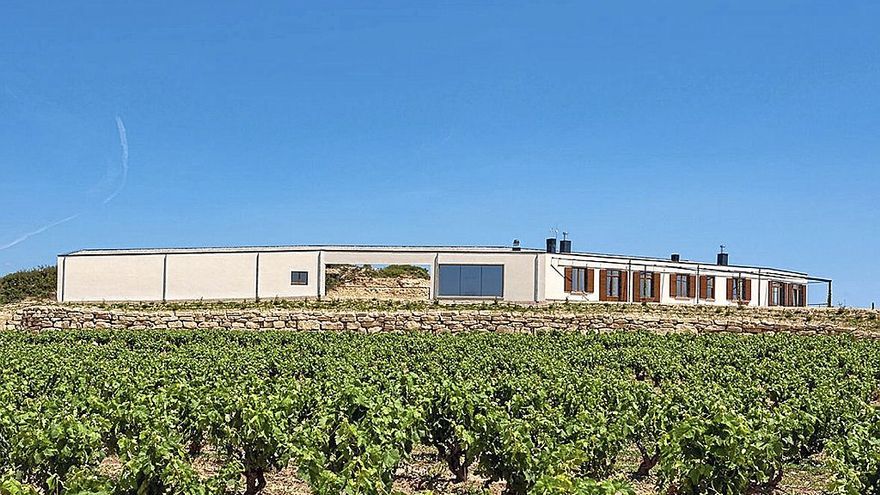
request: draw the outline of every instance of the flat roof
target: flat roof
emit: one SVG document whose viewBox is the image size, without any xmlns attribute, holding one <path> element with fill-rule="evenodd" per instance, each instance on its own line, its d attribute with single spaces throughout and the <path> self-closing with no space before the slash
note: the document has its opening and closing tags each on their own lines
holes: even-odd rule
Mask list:
<svg viewBox="0 0 880 495">
<path fill-rule="evenodd" d="M 524 247 L 514 252 L 511 246 L 414 246 L 392 245 L 285 245 L 283 246 L 254 246 L 208 247 L 158 248 L 85 249 L 59 255 L 63 256 L 146 255 L 183 254 L 240 253 L 329 251 L 346 252 L 401 252 L 416 253 L 437 252 L 460 253 L 511 254 L 544 254 L 546 250 Z M 591 257 L 610 259 L 622 261 L 660 263 L 675 265 L 697 265 L 719 269 L 726 271 L 739 269 L 750 270 L 764 270 L 804 277 L 808 276 L 805 272 L 747 265 L 728 265 L 720 266 L 713 263 L 682 259 L 678 263 L 667 258 L 584 252 L 558 253 L 551 253 L 556 256 Z"/>
<path fill-rule="evenodd" d="M 320 251 L 337 251 L 392 252 L 396 251 L 409 252 L 469 252 L 492 253 L 513 253 L 511 246 L 414 246 L 392 245 L 285 245 L 283 246 L 251 246 L 217 247 L 154 248 L 112 249 L 84 249 L 60 255 L 63 256 L 131 254 L 188 254 L 211 253 L 241 253 L 274 252 Z M 528 248 L 523 248 L 519 251 L 532 254 L 544 252 L 543 250 Z"/>
</svg>

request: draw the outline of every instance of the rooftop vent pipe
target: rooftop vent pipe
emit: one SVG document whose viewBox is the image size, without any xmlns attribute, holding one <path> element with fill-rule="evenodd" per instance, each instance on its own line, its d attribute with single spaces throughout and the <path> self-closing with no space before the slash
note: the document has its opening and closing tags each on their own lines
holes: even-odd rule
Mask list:
<svg viewBox="0 0 880 495">
<path fill-rule="evenodd" d="M 680 254 L 676 253 L 672 253 L 670 258 L 672 262 L 680 262 Z"/>
<path fill-rule="evenodd" d="M 546 241 L 546 252 L 549 253 L 556 253 L 556 239 L 557 238 L 553 237 L 551 238 L 547 238 Z"/>
<path fill-rule="evenodd" d="M 520 242 L 518 239 L 514 239 L 513 242 L 512 250 L 515 251 L 521 251 L 521 247 Z"/>
</svg>

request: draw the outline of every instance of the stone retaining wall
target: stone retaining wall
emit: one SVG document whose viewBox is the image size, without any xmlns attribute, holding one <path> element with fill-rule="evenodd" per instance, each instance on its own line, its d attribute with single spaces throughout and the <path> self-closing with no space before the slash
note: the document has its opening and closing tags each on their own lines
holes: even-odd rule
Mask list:
<svg viewBox="0 0 880 495">
<path fill-rule="evenodd" d="M 620 330 L 649 330 L 661 332 L 713 333 L 718 332 L 742 333 L 785 332 L 801 334 L 845 334 L 880 337 L 880 330 L 873 316 L 867 319 L 871 324 L 854 323 L 852 318 L 831 319 L 827 315 L 811 316 L 810 309 L 797 312 L 737 311 L 717 314 L 707 311 L 677 309 L 666 312 L 653 310 L 592 312 L 479 310 L 437 308 L 417 311 L 357 311 L 273 309 L 152 310 L 148 311 L 120 310 L 58 305 L 19 307 L 5 326 L 9 329 L 28 330 L 98 328 L 159 329 L 229 328 L 250 329 L 286 329 L 308 331 L 340 331 L 385 332 L 414 331 L 447 332 L 482 331 L 532 333 L 553 330 L 596 332 Z"/>
<path fill-rule="evenodd" d="M 411 278 L 385 278 L 376 277 L 372 278 L 361 278 L 341 284 L 328 291 L 326 299 L 396 300 L 407 301 L 427 301 L 430 297 L 430 280 Z"/>
</svg>

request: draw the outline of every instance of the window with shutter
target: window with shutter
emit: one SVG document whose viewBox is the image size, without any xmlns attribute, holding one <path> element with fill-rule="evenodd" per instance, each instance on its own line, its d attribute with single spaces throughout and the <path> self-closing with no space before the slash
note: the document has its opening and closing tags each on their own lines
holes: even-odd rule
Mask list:
<svg viewBox="0 0 880 495">
<path fill-rule="evenodd" d="M 653 285 L 653 297 L 652 302 L 660 302 L 660 280 L 661 278 L 659 273 L 653 273 L 652 281 Z"/>
<path fill-rule="evenodd" d="M 681 298 L 685 298 L 690 297 L 690 277 L 685 274 L 675 274 L 675 291 L 676 297 Z"/>
<path fill-rule="evenodd" d="M 610 300 L 615 301 L 623 299 L 622 291 L 625 278 L 620 270 L 606 270 L 606 280 L 603 289 L 606 295 L 606 300 Z"/>
<path fill-rule="evenodd" d="M 704 285 L 703 287 L 704 291 L 701 297 L 708 300 L 715 300 L 715 276 L 704 276 Z"/>
<path fill-rule="evenodd" d="M 569 293 L 581 293 L 588 292 L 589 278 L 591 275 L 591 271 L 583 267 L 565 267 L 565 291 Z"/>
<path fill-rule="evenodd" d="M 647 302 L 654 300 L 654 276 L 653 272 L 641 271 L 633 274 L 633 279 L 638 289 L 638 295 L 639 301 Z"/>
</svg>

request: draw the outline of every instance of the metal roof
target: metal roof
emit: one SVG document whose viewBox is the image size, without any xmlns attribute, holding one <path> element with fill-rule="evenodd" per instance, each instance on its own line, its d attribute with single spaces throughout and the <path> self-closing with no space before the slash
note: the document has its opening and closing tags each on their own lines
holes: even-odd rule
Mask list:
<svg viewBox="0 0 880 495">
<path fill-rule="evenodd" d="M 421 253 L 429 252 L 454 253 L 519 254 L 543 254 L 546 250 L 522 247 L 520 251 L 513 251 L 512 246 L 413 246 L 391 245 L 286 245 L 284 246 L 254 246 L 208 247 L 159 248 L 85 249 L 59 255 L 63 257 L 73 256 L 134 255 L 197 254 L 226 253 L 298 252 L 320 251 L 355 252 L 398 252 Z M 553 253 L 554 256 L 570 256 L 578 258 L 599 258 L 636 264 L 648 263 L 652 264 L 660 263 L 664 265 L 697 266 L 725 271 L 735 271 L 739 269 L 747 271 L 759 270 L 803 277 L 808 275 L 804 272 L 757 266 L 739 265 L 731 265 L 719 266 L 714 263 L 685 260 L 674 262 L 667 258 L 583 252 L 573 252 L 571 253 Z"/>
<path fill-rule="evenodd" d="M 112 249 L 84 249 L 60 255 L 63 256 L 114 255 L 149 254 L 190 254 L 213 253 L 247 253 L 270 252 L 334 251 L 387 252 L 468 252 L 491 253 L 515 253 L 510 246 L 413 246 L 391 245 L 287 245 L 283 246 L 251 246 L 215 247 L 154 248 Z M 544 252 L 543 250 L 527 248 L 522 248 L 519 252 L 535 254 Z"/>
</svg>

